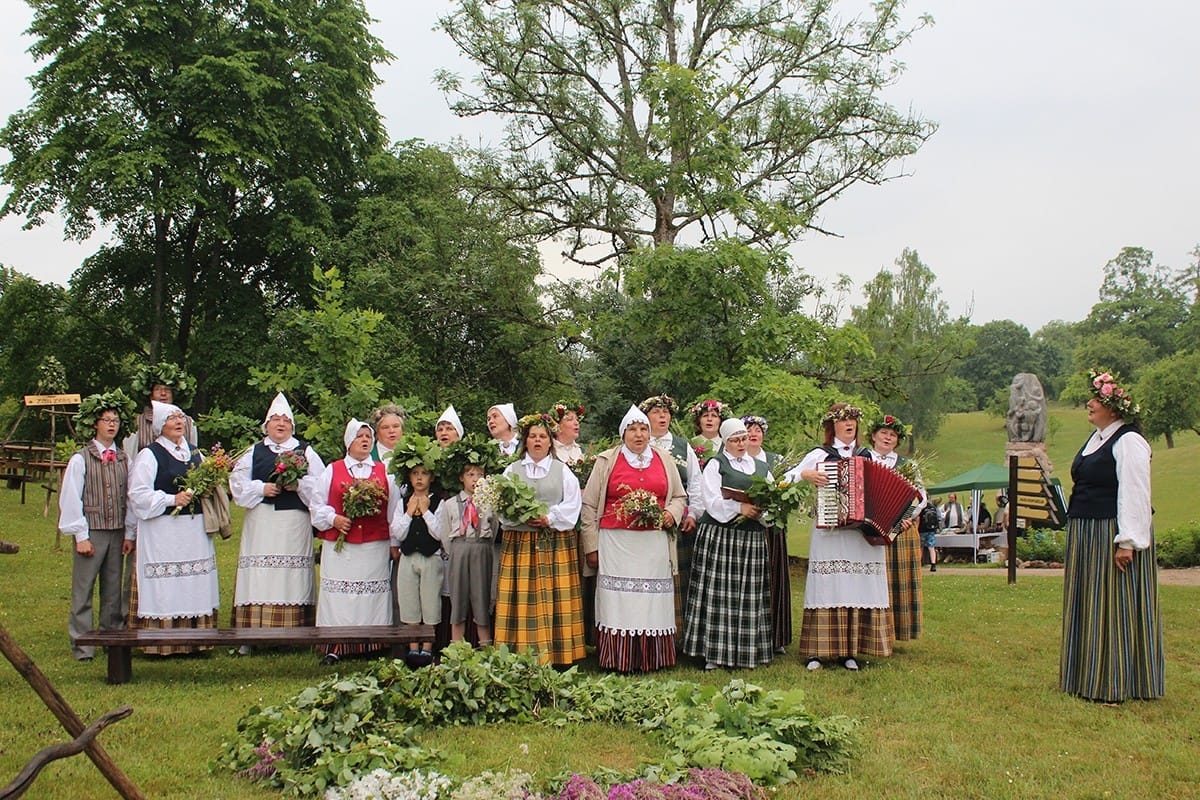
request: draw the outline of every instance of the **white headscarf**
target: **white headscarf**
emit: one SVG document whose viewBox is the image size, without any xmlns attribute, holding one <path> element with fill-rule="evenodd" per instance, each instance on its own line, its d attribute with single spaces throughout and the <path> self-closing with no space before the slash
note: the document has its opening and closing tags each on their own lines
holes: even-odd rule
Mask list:
<svg viewBox="0 0 1200 800">
<path fill-rule="evenodd" d="M 274 398 L 267 412 L 261 427 L 262 432 L 266 434 L 266 427 L 271 418 L 275 416 L 285 416 L 295 425 L 295 418 L 289 403 L 284 395 L 281 391 Z"/>
<path fill-rule="evenodd" d="M 178 407 L 172 404 L 155 401 L 151 401 L 153 418 L 152 421 L 152 429 L 155 436 L 161 436 L 166 419 L 174 414 L 184 415 L 184 412 Z"/>
<path fill-rule="evenodd" d="M 459 417 L 452 403 L 442 413 L 436 423 L 446 422 L 450 423 L 456 430 L 460 437 L 464 435 L 464 430 Z M 502 409 L 501 413 L 504 413 Z"/>
<path fill-rule="evenodd" d="M 647 415 L 643 412 L 635 405 L 631 405 L 619 424 L 619 434 L 622 438 L 625 431 L 630 424 L 634 422 L 639 422 L 649 427 L 649 421 Z"/>
<path fill-rule="evenodd" d="M 347 424 L 344 432 L 343 439 L 345 447 L 348 450 L 351 444 L 356 438 L 361 429 L 365 427 L 371 431 L 372 439 L 374 443 L 374 431 L 368 423 L 352 418 Z"/>
<path fill-rule="evenodd" d="M 741 419 L 737 418 L 731 418 L 722 422 L 719 429 L 720 438 L 724 441 L 733 436 L 747 433 L 747 428 Z"/>
<path fill-rule="evenodd" d="M 514 405 L 512 403 L 496 404 L 490 408 L 497 409 L 510 426 L 515 429 L 518 424 L 518 419 L 516 414 Z"/>
</svg>

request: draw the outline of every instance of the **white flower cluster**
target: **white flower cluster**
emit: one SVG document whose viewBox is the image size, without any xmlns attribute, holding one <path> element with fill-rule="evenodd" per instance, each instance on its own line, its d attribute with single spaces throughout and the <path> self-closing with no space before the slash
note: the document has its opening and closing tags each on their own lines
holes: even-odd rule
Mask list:
<svg viewBox="0 0 1200 800">
<path fill-rule="evenodd" d="M 492 512 L 496 512 L 502 502 L 500 490 L 491 479 L 485 476 L 478 481 L 473 496 L 473 500 L 476 506 L 481 510 Z"/>
<path fill-rule="evenodd" d="M 324 800 L 436 800 L 440 797 L 447 797 L 452 780 L 436 772 L 424 772 L 417 770 L 395 775 L 382 769 L 377 769 L 367 775 L 360 776 L 346 786 L 327 789 Z"/>
<path fill-rule="evenodd" d="M 532 794 L 529 788 L 534 780 L 531 775 L 520 770 L 507 770 L 499 773 L 487 771 L 466 780 L 453 795 L 453 800 L 528 800 L 536 795 Z"/>
</svg>

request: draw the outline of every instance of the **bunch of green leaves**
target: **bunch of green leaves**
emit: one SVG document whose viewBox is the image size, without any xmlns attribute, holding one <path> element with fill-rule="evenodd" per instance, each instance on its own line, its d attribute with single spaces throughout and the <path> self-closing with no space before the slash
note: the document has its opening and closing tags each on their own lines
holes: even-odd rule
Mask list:
<svg viewBox="0 0 1200 800">
<path fill-rule="evenodd" d="M 130 384 L 134 399 L 148 404 L 151 391 L 156 384 L 169 387 L 173 393 L 173 404 L 182 407 L 188 403 L 195 389 L 195 380 L 176 364 L 169 362 L 161 361 L 156 364 L 145 364 L 135 372 Z"/>
<path fill-rule="evenodd" d="M 461 476 L 468 466 L 478 466 L 485 475 L 498 474 L 504 467 L 504 458 L 492 440 L 478 433 L 470 433 L 452 443 L 445 449 L 443 458 L 439 461 L 437 477 L 440 485 L 449 490 L 458 491 L 462 489 Z"/>
<path fill-rule="evenodd" d="M 434 726 L 479 725 L 500 722 L 558 725 L 591 722 L 639 728 L 667 744 L 665 760 L 644 770 L 648 777 L 677 780 L 694 767 L 717 767 L 746 773 L 757 783 L 776 784 L 792 779 L 801 769 L 841 771 L 853 753 L 855 722 L 844 717 L 819 718 L 804 709 L 802 692 L 769 692 L 736 679 L 722 689 L 679 681 L 634 680 L 620 675 L 587 676 L 573 668 L 561 673 L 532 654 L 516 654 L 503 647 L 477 650 L 458 642 L 444 650 L 440 665 L 413 671 L 400 662 L 380 661 L 358 675 L 331 678 L 272 708 L 252 707 L 238 724 L 236 737 L 225 745 L 217 763 L 247 777 L 257 778 L 298 795 L 312 795 L 334 785 L 344 785 L 373 769 L 411 769 L 436 763 L 441 754 L 418 745 L 418 733 Z"/>
<path fill-rule="evenodd" d="M 135 401 L 118 388 L 105 393 L 88 395 L 81 401 L 78 412 L 73 417 L 76 438 L 81 442 L 89 442 L 96 434 L 95 423 L 104 411 L 113 410 L 120 419 L 119 438 L 129 433 L 137 412 Z"/>
<path fill-rule="evenodd" d="M 410 433 L 401 437 L 395 444 L 389 464 L 389 470 L 396 478 L 398 484 L 407 483 L 409 474 L 412 469 L 419 466 L 423 467 L 430 472 L 433 477 L 439 474 L 439 465 L 443 457 L 443 450 L 436 441 L 420 434 Z"/>
<path fill-rule="evenodd" d="M 479 508 L 495 512 L 504 519 L 519 523 L 548 514 L 548 505 L 537 499 L 534 487 L 514 474 L 488 476 L 476 485 L 475 502 Z"/>
<path fill-rule="evenodd" d="M 765 525 L 785 525 L 792 514 L 799 509 L 806 497 L 805 482 L 800 480 L 790 480 L 784 476 L 789 468 L 800 461 L 799 457 L 788 455 L 782 457 L 770 467 L 766 476 L 753 475 L 746 494 L 750 502 L 764 511 L 759 520 Z"/>
</svg>

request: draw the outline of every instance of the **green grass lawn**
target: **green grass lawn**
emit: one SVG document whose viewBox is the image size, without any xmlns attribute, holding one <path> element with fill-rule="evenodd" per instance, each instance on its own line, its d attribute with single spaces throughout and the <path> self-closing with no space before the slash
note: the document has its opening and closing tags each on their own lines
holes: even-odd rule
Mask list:
<svg viewBox="0 0 1200 800">
<path fill-rule="evenodd" d="M 1023 575 L 1015 586 L 1007 585 L 1002 570 L 981 568 L 971 575 L 925 574 L 925 635 L 917 642 L 898 644 L 896 655 L 852 674 L 836 668 L 808 674 L 794 651 L 767 667 L 748 672 L 707 674 L 689 665 L 674 669 L 671 678 L 714 682 L 740 676 L 769 688 L 801 688 L 815 712 L 847 714 L 861 720 L 863 747 L 849 775 L 804 777 L 778 791 L 778 798 L 929 798 L 1198 797 L 1200 773 L 1195 744 L 1200 733 L 1200 587 L 1162 586 L 1167 662 L 1167 696 L 1159 701 L 1110 707 L 1069 698 L 1056 691 L 1061 609 L 1061 578 Z M 88 664 L 71 660 L 66 633 L 70 569 L 69 541 L 54 550 L 54 520 L 40 517 L 40 497 L 19 506 L 17 492 L 0 489 L 0 537 L 21 544 L 20 554 L 0 556 L 0 623 L 45 673 L 85 722 L 127 703 L 135 714 L 102 733 L 99 740 L 148 798 L 261 798 L 278 796 L 227 773 L 210 773 L 208 765 L 250 705 L 276 703 L 330 674 L 310 652 L 270 653 L 239 659 L 227 653 L 161 660 L 135 656 L 133 683 L 107 686 L 103 656 Z M 652 748 L 634 731 L 609 732 L 596 726 L 563 729 L 502 726 L 428 732 L 428 742 L 448 752 L 448 770 L 470 772 L 514 766 L 546 774 L 607 764 L 628 768 Z M 4 699 L 0 739 L 0 784 L 7 783 L 36 751 L 68 737 L 9 663 L 0 661 L 0 694 Z M 927 450 L 944 457 L 948 476 L 988 458 L 1002 458 L 1002 426 L 979 415 L 952 418 L 939 442 Z M 105 798 L 115 796 L 89 761 L 80 756 L 49 765 L 27 798 Z M 1165 519 L 1168 507 L 1164 484 L 1184 492 L 1186 477 L 1160 473 L 1164 461 L 1177 456 L 1176 471 L 1192 470 L 1200 449 L 1186 440 L 1174 451 L 1157 450 L 1155 503 Z M 228 622 L 237 545 L 236 538 L 217 544 L 222 591 L 221 620 Z M 995 426 L 998 444 L 954 447 L 978 421 L 980 432 Z M 803 592 L 803 575 L 793 580 L 793 606 L 798 626 Z M 1062 470 L 1077 444 L 1064 444 L 1050 455 Z M 1082 442 L 1083 428 L 1060 437 Z M 581 668 L 596 670 L 592 657 Z"/>
</svg>

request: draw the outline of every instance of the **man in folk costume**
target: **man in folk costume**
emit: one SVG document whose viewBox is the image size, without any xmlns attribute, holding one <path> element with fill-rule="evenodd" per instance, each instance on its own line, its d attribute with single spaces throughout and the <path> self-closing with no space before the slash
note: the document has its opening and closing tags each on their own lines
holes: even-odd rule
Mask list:
<svg viewBox="0 0 1200 800">
<path fill-rule="evenodd" d="M 316 616 L 318 626 L 386 625 L 392 622 L 389 558 L 390 523 L 400 502 L 400 494 L 383 464 L 370 457 L 375 435 L 367 423 L 351 419 L 345 428 L 343 440 L 348 454 L 327 466 L 314 483 L 309 500 L 310 521 L 323 543 L 321 550 L 320 587 Z M 385 497 L 373 514 L 352 518 L 345 513 L 344 503 L 347 493 L 363 481 L 373 482 L 380 487 Z M 368 644 L 334 645 L 324 648 L 324 664 L 335 664 L 342 655 L 369 653 L 376 649 Z"/>
<path fill-rule="evenodd" d="M 682 631 L 697 525 L 704 512 L 701 467 L 695 450 L 685 438 L 673 435 L 669 428 L 673 416 L 678 410 L 676 402 L 669 395 L 662 394 L 645 398 L 638 407 L 648 418 L 650 430 L 650 445 L 670 454 L 687 493 L 688 505 L 686 513 L 679 525 L 676 539 L 677 565 L 675 596 L 675 610 L 677 630 Z M 682 645 L 682 637 L 678 637 L 678 644 Z"/>
<path fill-rule="evenodd" d="M 442 448 L 446 448 L 463 437 L 464 429 L 458 414 L 452 403 L 442 413 L 436 421 L 434 437 Z"/>
<path fill-rule="evenodd" d="M 185 413 L 176 406 L 153 401 L 153 430 L 158 437 L 134 459 L 129 478 L 128 503 L 137 520 L 137 592 L 129 620 L 130 628 L 215 628 L 219 596 L 216 558 L 212 538 L 206 531 L 199 498 L 192 490 L 177 488 L 188 471 L 201 463 L 201 454 L 186 441 Z M 168 655 L 210 648 L 170 645 L 144 648 L 148 654 Z"/>
<path fill-rule="evenodd" d="M 134 403 L 117 389 L 110 393 L 93 395 L 84 399 L 75 418 L 77 432 L 83 437 L 92 436 L 88 445 L 71 456 L 64 472 L 59 497 L 59 531 L 74 538 L 71 607 L 68 627 L 74 659 L 88 661 L 94 657 L 94 648 L 75 644 L 76 639 L 93 628 L 93 592 L 99 582 L 99 630 L 116 630 L 125 626 L 121 612 L 122 566 L 123 556 L 132 550 L 136 521 L 127 508 L 128 456 L 115 445 L 122 425 L 132 420 Z"/>
<path fill-rule="evenodd" d="M 122 446 L 131 464 L 138 453 L 150 445 L 157 437 L 153 424 L 153 402 L 160 402 L 180 406 L 187 403 L 193 386 L 193 379 L 173 362 L 160 362 L 153 365 L 143 365 L 135 374 L 131 382 L 132 395 L 135 402 L 144 399 L 144 409 L 134 420 L 127 430 Z M 136 542 L 125 558 L 121 606 L 122 616 L 127 619 L 136 614 L 137 600 L 136 565 Z M 185 414 L 184 419 L 184 436 L 191 447 L 196 447 L 198 443 L 197 431 L 193 420 Z"/>
<path fill-rule="evenodd" d="M 307 499 L 312 484 L 325 468 L 323 461 L 308 443 L 294 437 L 295 417 L 285 396 L 278 392 L 271 404 L 261 427 L 264 437 L 239 458 L 229 478 L 233 501 L 247 510 L 241 538 L 232 619 L 233 627 L 287 627 L 314 625 L 316 594 L 311 524 Z M 249 646 L 242 646 L 240 654 L 250 654 Z M 291 482 L 281 483 L 280 475 L 286 475 Z"/>
<path fill-rule="evenodd" d="M 505 403 L 492 406 L 487 411 L 486 422 L 489 433 L 498 444 L 501 454 L 505 456 L 514 456 L 519 446 L 519 438 L 517 429 L 518 421 L 513 403 Z"/>
</svg>

